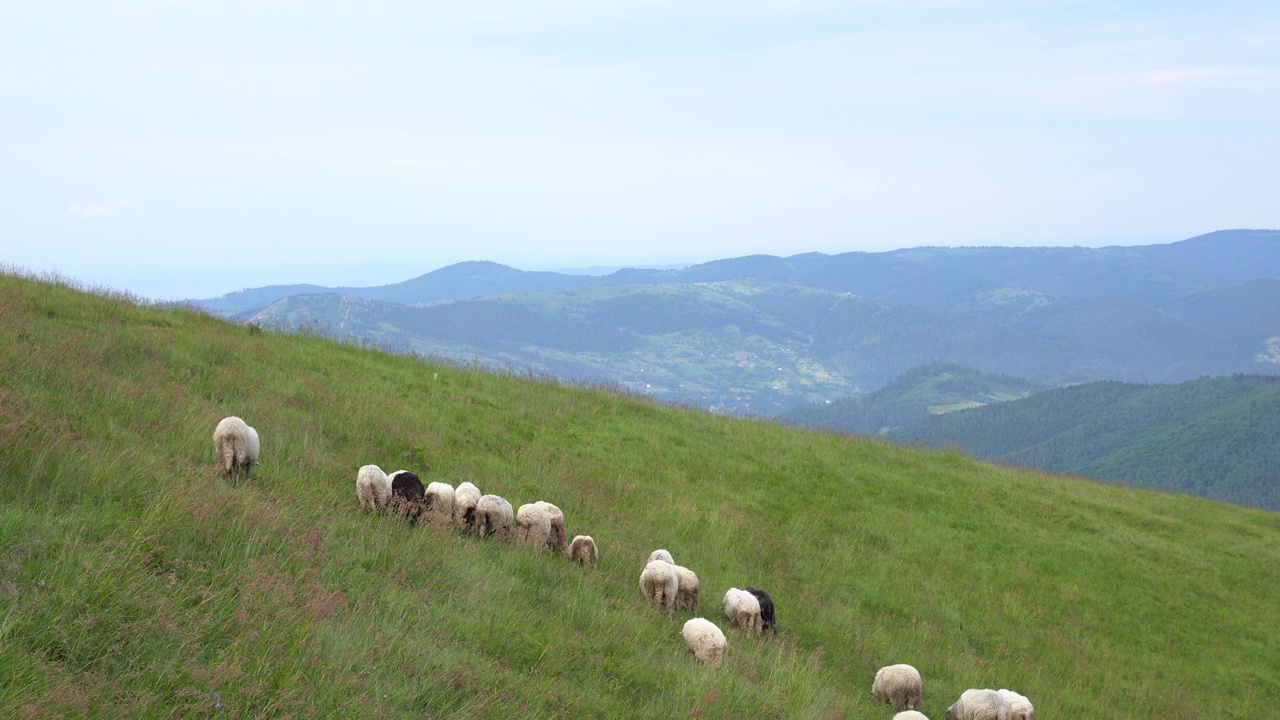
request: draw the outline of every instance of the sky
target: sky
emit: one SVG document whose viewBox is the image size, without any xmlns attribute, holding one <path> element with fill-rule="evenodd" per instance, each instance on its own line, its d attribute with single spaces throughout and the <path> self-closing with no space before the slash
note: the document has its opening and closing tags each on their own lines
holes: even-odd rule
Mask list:
<svg viewBox="0 0 1280 720">
<path fill-rule="evenodd" d="M 278 0 L 45 0 L 0 4 L 0 264 L 167 299 L 208 297 L 269 284 L 383 285 L 466 260 L 491 260 L 527 270 L 694 262 L 759 253 L 878 251 L 922 245 L 1103 245 L 1171 242 L 1223 228 L 1280 228 L 1280 4 L 1272 2 L 861 1 L 471 0 L 451 3 Z"/>
</svg>

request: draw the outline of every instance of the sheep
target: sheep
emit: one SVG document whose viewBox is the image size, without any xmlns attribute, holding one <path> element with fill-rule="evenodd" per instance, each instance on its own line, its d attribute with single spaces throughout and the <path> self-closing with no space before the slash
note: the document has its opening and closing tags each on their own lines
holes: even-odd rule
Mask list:
<svg viewBox="0 0 1280 720">
<path fill-rule="evenodd" d="M 213 438 L 216 450 L 222 462 L 225 473 L 233 477 L 233 487 L 238 486 L 239 475 L 243 474 L 247 480 L 252 467 L 259 464 L 260 442 L 257 431 L 237 416 L 229 416 L 221 420 L 216 426 Z"/>
<path fill-rule="evenodd" d="M 699 661 L 717 668 L 721 666 L 727 647 L 727 640 L 720 628 L 707 619 L 698 617 L 687 620 L 682 629 L 682 635 L 689 649 Z"/>
<path fill-rule="evenodd" d="M 553 504 L 543 501 L 534 503 L 545 512 L 550 519 L 551 530 L 547 540 L 547 547 L 554 553 L 565 553 L 567 540 L 564 516 L 560 508 Z"/>
<path fill-rule="evenodd" d="M 679 566 L 674 566 L 678 579 L 677 602 L 677 609 L 696 612 L 698 607 L 700 582 L 696 574 L 687 567 Z"/>
<path fill-rule="evenodd" d="M 772 598 L 765 591 L 758 589 L 749 587 L 744 590 L 749 593 L 755 596 L 760 605 L 761 610 L 762 630 L 776 635 L 776 621 L 775 606 Z"/>
<path fill-rule="evenodd" d="M 1027 697 L 1014 691 L 1005 689 L 1001 689 L 996 692 L 1006 701 L 1009 706 L 1009 720 L 1035 720 L 1035 716 L 1034 707 Z"/>
<path fill-rule="evenodd" d="M 722 602 L 722 610 L 726 618 L 733 624 L 749 633 L 760 630 L 762 626 L 761 612 L 759 603 L 755 596 L 745 591 L 735 588 L 731 588 L 726 593 Z"/>
<path fill-rule="evenodd" d="M 392 494 L 391 506 L 399 516 L 406 517 L 415 522 L 421 514 L 424 506 L 425 487 L 417 475 L 407 470 L 398 470 L 390 475 Z"/>
<path fill-rule="evenodd" d="M 920 712 L 912 710 L 896 713 L 892 720 L 929 720 L 925 715 Z"/>
<path fill-rule="evenodd" d="M 541 551 L 547 545 L 551 530 L 551 520 L 547 513 L 538 504 L 527 504 L 519 506 L 515 518 L 518 545 L 529 546 Z"/>
<path fill-rule="evenodd" d="M 432 482 L 426 488 L 424 498 L 424 510 L 429 513 L 435 518 L 446 522 L 452 517 L 455 492 L 451 485 L 440 482 Z"/>
<path fill-rule="evenodd" d="M 958 700 L 946 710 L 946 716 L 948 720 L 1009 720 L 1009 707 L 1007 701 L 995 691 L 988 689 L 970 689 L 963 692 Z"/>
<path fill-rule="evenodd" d="M 470 482 L 464 481 L 457 486 L 454 491 L 453 518 L 459 528 L 468 529 L 474 526 L 476 511 L 476 506 L 481 496 L 479 489 Z"/>
<path fill-rule="evenodd" d="M 391 480 L 379 466 L 371 464 L 363 466 L 359 469 L 356 481 L 356 487 L 357 495 L 363 507 L 370 510 L 379 511 L 384 509 L 390 504 L 392 495 Z"/>
<path fill-rule="evenodd" d="M 671 554 L 666 549 L 657 549 L 649 557 L 647 562 L 651 562 L 660 560 L 674 566 L 675 564 Z"/>
<path fill-rule="evenodd" d="M 919 710 L 922 705 L 922 683 L 920 674 L 916 668 L 907 664 L 897 664 L 883 667 L 875 673 L 871 693 L 876 700 L 891 704 L 896 711 L 910 710 Z"/>
<path fill-rule="evenodd" d="M 660 560 L 649 562 L 645 567 L 640 577 L 639 587 L 642 594 L 650 603 L 670 615 L 674 614 L 676 607 L 679 580 L 674 565 Z"/>
<path fill-rule="evenodd" d="M 476 503 L 474 528 L 480 537 L 495 535 L 505 537 L 509 535 L 512 527 L 513 513 L 510 503 L 502 497 L 495 495 L 483 495 Z"/>
<path fill-rule="evenodd" d="M 570 561 L 583 566 L 596 567 L 598 560 L 598 551 L 595 541 L 591 536 L 583 535 L 577 535 L 569 545 L 568 554 Z"/>
</svg>

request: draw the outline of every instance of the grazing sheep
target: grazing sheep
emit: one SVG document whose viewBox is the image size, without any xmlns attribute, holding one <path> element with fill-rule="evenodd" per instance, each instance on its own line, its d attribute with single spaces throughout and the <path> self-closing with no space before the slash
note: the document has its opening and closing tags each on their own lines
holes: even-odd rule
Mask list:
<svg viewBox="0 0 1280 720">
<path fill-rule="evenodd" d="M 454 520 L 458 527 L 468 529 L 474 526 L 476 513 L 476 507 L 481 495 L 480 491 L 474 484 L 464 481 L 455 488 L 454 495 L 453 514 Z"/>
<path fill-rule="evenodd" d="M 670 615 L 674 614 L 676 607 L 679 581 L 674 565 L 663 561 L 652 561 L 647 564 L 640 577 L 639 587 L 642 594 L 650 603 Z"/>
<path fill-rule="evenodd" d="M 901 712 L 894 715 L 893 720 L 929 720 L 925 715 L 920 712 L 912 710 Z"/>
<path fill-rule="evenodd" d="M 512 527 L 513 513 L 510 503 L 502 497 L 495 495 L 484 495 L 477 501 L 474 524 L 477 534 L 481 537 L 496 535 L 500 537 L 505 537 L 509 535 Z"/>
<path fill-rule="evenodd" d="M 515 519 L 517 538 L 517 543 L 522 546 L 528 546 L 540 551 L 546 547 L 551 531 L 551 522 L 550 518 L 543 508 L 535 504 L 526 504 L 519 507 L 516 513 Z"/>
<path fill-rule="evenodd" d="M 240 417 L 230 416 L 221 420 L 216 426 L 213 438 L 218 455 L 222 461 L 225 473 L 233 477 L 233 487 L 238 486 L 238 477 L 242 474 L 248 479 L 252 466 L 257 465 L 260 452 L 260 441 L 256 430 L 246 424 Z"/>
<path fill-rule="evenodd" d="M 687 567 L 679 566 L 674 566 L 678 578 L 677 609 L 696 612 L 698 607 L 700 582 L 696 574 Z"/>
<path fill-rule="evenodd" d="M 571 542 L 568 549 L 569 560 L 583 566 L 596 567 L 598 560 L 598 551 L 595 541 L 591 536 L 583 535 L 577 535 Z"/>
<path fill-rule="evenodd" d="M 688 648 L 700 662 L 705 663 L 717 668 L 721 666 L 727 646 L 727 640 L 720 628 L 710 621 L 704 618 L 692 618 L 685 623 L 682 629 L 682 634 Z"/>
<path fill-rule="evenodd" d="M 662 561 L 672 565 L 676 565 L 671 555 L 666 549 L 657 549 L 649 557 L 647 562 Z"/>
<path fill-rule="evenodd" d="M 988 689 L 970 689 L 963 692 L 958 701 L 946 709 L 946 716 L 948 720 L 1009 720 L 1009 707 L 1007 701 L 995 691 Z"/>
<path fill-rule="evenodd" d="M 543 501 L 534 503 L 543 510 L 549 518 L 551 526 L 551 530 L 547 540 L 547 546 L 552 552 L 557 554 L 565 552 L 567 541 L 564 516 L 560 508 L 553 504 Z"/>
<path fill-rule="evenodd" d="M 1009 720 L 1035 720 L 1035 714 L 1033 705 L 1028 698 L 1014 691 L 1005 689 L 1001 689 L 996 692 L 1006 701 L 1009 706 Z"/>
<path fill-rule="evenodd" d="M 731 588 L 725 594 L 722 604 L 722 611 L 731 624 L 735 625 L 749 633 L 760 630 L 762 626 L 761 612 L 759 603 L 755 596 L 743 590 Z"/>
<path fill-rule="evenodd" d="M 898 711 L 909 710 L 919 710 L 922 705 L 922 683 L 920 674 L 916 668 L 907 664 L 897 664 L 883 667 L 876 672 L 871 691 L 874 698 L 882 702 L 890 704 Z"/>
<path fill-rule="evenodd" d="M 765 591 L 759 589 L 748 587 L 745 591 L 756 597 L 761 609 L 761 616 L 763 631 L 771 633 L 776 633 L 776 619 L 775 608 L 773 600 Z"/>
<path fill-rule="evenodd" d="M 416 521 L 421 514 L 424 506 L 425 487 L 417 475 L 407 470 L 398 470 L 390 476 L 392 495 L 391 506 L 397 515 Z"/>
<path fill-rule="evenodd" d="M 431 482 L 426 489 L 424 499 L 424 510 L 436 519 L 447 522 L 452 517 L 455 492 L 451 485 L 440 482 Z"/>
<path fill-rule="evenodd" d="M 371 464 L 363 466 L 359 469 L 356 481 L 357 496 L 362 506 L 370 510 L 380 511 L 386 508 L 390 503 L 392 495 L 391 480 L 379 466 Z"/>
</svg>

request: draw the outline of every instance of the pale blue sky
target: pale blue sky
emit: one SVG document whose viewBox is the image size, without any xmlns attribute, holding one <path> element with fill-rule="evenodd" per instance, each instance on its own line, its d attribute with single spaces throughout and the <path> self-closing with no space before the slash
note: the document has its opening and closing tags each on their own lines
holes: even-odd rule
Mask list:
<svg viewBox="0 0 1280 720">
<path fill-rule="evenodd" d="M 696 261 L 754 253 L 873 251 L 917 245 L 1089 245 L 1167 242 L 1226 227 L 1280 227 L 1280 3 L 842 2 L 664 2 L 474 1 L 450 4 L 284 0 L 44 1 L 0 4 L 0 261 L 163 297 L 202 297 L 271 283 L 386 284 L 465 259 L 488 259 L 527 269 Z"/>
</svg>

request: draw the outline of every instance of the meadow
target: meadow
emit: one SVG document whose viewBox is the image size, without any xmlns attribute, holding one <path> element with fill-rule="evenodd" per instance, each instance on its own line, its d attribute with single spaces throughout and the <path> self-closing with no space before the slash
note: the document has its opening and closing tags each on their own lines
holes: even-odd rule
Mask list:
<svg viewBox="0 0 1280 720">
<path fill-rule="evenodd" d="M 966 687 L 1013 688 L 1032 698 L 1039 718 L 1253 718 L 1273 715 L 1280 700 L 1280 514 L 982 463 L 960 453 L 931 451 L 664 406 L 621 392 L 429 362 L 311 336 L 262 332 L 187 309 L 145 306 L 131 298 L 8 273 L 0 282 L 0 718 L 345 717 L 361 718 L 656 717 L 892 718 L 869 694 L 875 669 L 899 661 L 917 666 L 924 678 L 924 713 L 936 720 Z M 600 567 L 584 570 L 559 557 L 361 511 L 354 492 L 355 471 L 365 463 L 415 470 L 425 482 L 470 482 L 517 505 L 543 499 L 563 508 L 569 535 L 592 534 L 601 548 Z M 777 602 L 779 634 L 767 639 L 731 631 L 725 665 L 718 671 L 696 664 L 679 635 L 688 612 L 671 619 L 646 606 L 636 585 L 646 557 L 661 546 L 702 578 L 701 614 L 722 625 L 720 598 L 729 587 L 764 587 Z M 262 435 L 262 464 L 237 489 L 220 473 L 210 436 L 218 419 L 241 415 Z"/>
</svg>

